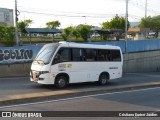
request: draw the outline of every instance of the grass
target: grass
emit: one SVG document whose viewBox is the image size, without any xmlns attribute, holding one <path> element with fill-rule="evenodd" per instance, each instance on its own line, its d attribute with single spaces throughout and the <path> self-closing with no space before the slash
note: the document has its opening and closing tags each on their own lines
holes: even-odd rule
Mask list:
<svg viewBox="0 0 160 120">
<path fill-rule="evenodd" d="M 51 43 L 55 42 L 64 41 L 64 39 L 60 36 L 55 36 L 53 40 L 53 37 L 43 36 L 39 36 L 41 37 L 30 37 L 32 38 L 28 37 L 21 37 L 20 40 L 25 44 L 26 42 L 26 44 L 30 43 L 30 42 L 34 44 L 35 43 Z M 73 37 L 69 37 L 67 41 L 69 42 L 87 42 L 87 40 L 85 41 L 81 38 L 79 37 L 80 38 Z M 89 39 L 92 40 L 90 41 L 97 42 L 104 41 L 103 39 L 102 41 L 100 37 L 94 37 Z"/>
<path fill-rule="evenodd" d="M 52 36 L 37 36 L 39 37 L 32 36 L 31 38 L 29 37 L 21 37 L 20 36 L 19 41 L 22 41 L 23 44 L 31 44 L 46 43 L 53 43 L 61 41 L 65 41 L 64 40 L 61 36 L 56 36 L 55 35 L 54 40 Z M 79 38 L 73 37 L 69 37 L 67 41 L 70 42 L 87 42 L 87 39 L 86 41 L 84 40 L 80 37 Z M 91 40 L 89 41 L 95 42 L 99 42 L 104 41 L 103 39 L 102 41 L 100 37 L 94 37 L 89 39 Z M 1 42 L 0 41 L 0 46 L 2 47 L 6 46 Z"/>
</svg>

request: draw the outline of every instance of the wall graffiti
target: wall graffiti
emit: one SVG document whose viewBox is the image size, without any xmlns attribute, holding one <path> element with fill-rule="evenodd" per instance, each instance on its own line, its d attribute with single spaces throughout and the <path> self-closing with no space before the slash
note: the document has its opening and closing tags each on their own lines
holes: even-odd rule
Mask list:
<svg viewBox="0 0 160 120">
<path fill-rule="evenodd" d="M 19 47 L 1 47 L 0 50 L 0 64 L 8 64 L 21 63 L 32 62 L 33 60 L 36 56 L 39 51 L 42 47 L 43 46 L 23 46 Z"/>
<path fill-rule="evenodd" d="M 21 50 L 0 50 L 0 61 L 12 59 L 16 60 L 25 59 L 32 59 L 33 55 L 33 51 L 31 50 L 19 49 Z"/>
</svg>

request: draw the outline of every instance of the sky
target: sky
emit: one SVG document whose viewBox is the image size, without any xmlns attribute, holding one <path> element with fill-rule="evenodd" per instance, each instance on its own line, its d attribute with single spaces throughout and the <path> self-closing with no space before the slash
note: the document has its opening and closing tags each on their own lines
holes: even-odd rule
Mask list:
<svg viewBox="0 0 160 120">
<path fill-rule="evenodd" d="M 110 21 L 117 13 L 120 17 L 121 16 L 125 17 L 126 9 L 126 0 L 17 0 L 17 3 L 18 9 L 20 13 L 19 17 L 19 21 L 22 21 L 26 19 L 30 19 L 33 20 L 33 24 L 29 27 L 45 27 L 46 22 L 58 20 L 61 24 L 61 28 L 67 27 L 70 26 L 75 26 L 81 24 L 87 24 L 95 26 L 101 26 L 102 22 Z M 136 22 L 141 20 L 145 15 L 145 4 L 146 0 L 133 0 L 129 0 L 128 9 L 129 18 L 128 18 L 130 22 Z M 160 15 L 160 11 L 159 7 L 160 3 L 160 0 L 147 0 L 148 1 L 147 8 L 147 16 L 151 16 Z M 5 8 L 14 9 L 15 7 L 15 0 L 0 0 L 0 8 Z"/>
</svg>

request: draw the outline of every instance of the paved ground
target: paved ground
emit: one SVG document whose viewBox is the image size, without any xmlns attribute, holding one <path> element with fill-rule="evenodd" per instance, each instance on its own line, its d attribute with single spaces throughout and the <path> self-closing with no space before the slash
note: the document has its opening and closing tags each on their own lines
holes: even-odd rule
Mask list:
<svg viewBox="0 0 160 120">
<path fill-rule="evenodd" d="M 138 115 L 145 114 L 145 116 L 147 112 L 143 112 L 145 111 L 149 111 L 148 113 L 150 114 L 154 114 L 155 116 L 159 114 L 158 111 L 160 111 L 160 105 L 159 103 L 160 99 L 160 95 L 159 90 L 160 92 L 160 87 L 156 87 L 158 88 L 151 88 L 136 90 L 125 91 L 119 92 L 115 92 L 100 94 L 90 95 L 86 96 L 74 97 L 65 99 L 61 99 L 49 101 L 41 102 L 42 103 L 23 104 L 15 106 L 9 106 L 4 108 L 0 107 L 1 112 L 2 111 L 50 111 L 46 114 L 51 117 L 55 116 L 62 117 L 60 118 L 52 118 L 53 120 L 58 119 L 73 120 L 77 120 L 81 118 L 73 118 L 72 116 L 74 115 L 80 117 L 85 117 L 82 115 L 90 116 L 86 118 L 82 118 L 85 120 L 105 120 L 109 119 L 114 120 L 118 119 L 121 120 L 125 119 L 126 120 L 134 120 L 132 119 L 141 120 L 148 120 L 152 119 L 157 120 L 160 118 L 152 117 L 137 117 Z M 107 118 L 109 117 L 103 118 L 103 117 L 112 115 L 113 114 L 118 115 L 122 115 L 124 113 L 132 114 L 138 113 L 136 114 L 137 116 L 135 117 L 121 117 L 119 116 L 119 118 L 114 117 L 112 118 Z M 67 118 L 65 117 L 70 115 L 69 114 L 71 114 L 71 118 L 67 117 Z M 66 111 L 72 111 L 67 114 Z M 97 111 L 95 112 L 88 112 L 90 111 Z M 75 111 L 83 111 L 81 112 L 77 112 Z M 42 116 L 44 115 L 42 112 Z M 100 117 L 96 117 L 96 115 L 98 116 Z M 128 112 L 130 111 L 131 113 Z"/>
<path fill-rule="evenodd" d="M 0 97 L 3 97 L 7 95 L 14 95 L 19 94 L 32 93 L 41 92 L 56 91 L 60 91 L 55 88 L 55 87 L 51 85 L 49 86 L 41 85 L 36 83 L 30 82 L 29 78 L 27 77 L 22 77 L 18 78 L 0 78 Z M 154 73 L 127 73 L 122 75 L 124 76 L 120 79 L 116 79 L 116 80 L 109 81 L 108 85 L 107 85 L 103 87 L 111 88 L 117 86 L 129 85 L 145 83 L 160 82 L 160 73 L 158 72 Z M 64 90 L 70 90 L 90 88 L 99 88 L 103 86 L 100 86 L 95 83 L 84 83 L 82 84 L 76 84 L 70 85 Z"/>
<path fill-rule="evenodd" d="M 138 111 L 159 111 L 160 109 L 160 87 L 155 87 L 157 88 L 151 88 L 135 90 L 125 91 L 117 92 L 105 93 L 101 94 L 89 95 L 77 97 L 69 97 L 71 98 L 53 100 L 41 102 L 40 103 L 38 102 L 33 104 L 29 103 L 30 104 L 24 104 L 16 106 L 12 106 L 5 108 L 0 108 L 0 110 L 6 110 L 6 111 L 10 110 L 11 107 L 13 111 L 20 111 L 18 110 L 27 111 L 74 111 Z"/>
<path fill-rule="evenodd" d="M 95 83 L 89 83 L 77 84 L 69 85 L 68 88 L 62 90 L 58 90 L 53 86 L 45 86 L 30 82 L 29 78 L 0 78 L 0 83 L 1 81 L 0 88 L 0 98 L 1 96 L 0 102 L 0 106 L 2 106 L 10 104 L 17 104 L 23 102 L 28 102 L 39 101 L 56 98 L 56 99 L 60 97 L 63 98 L 67 97 L 71 95 L 74 96 L 90 94 L 101 93 L 105 92 L 126 90 L 144 88 L 142 87 L 147 87 L 160 86 L 160 72 L 156 72 L 156 73 L 125 73 L 121 79 L 114 80 L 109 82 L 108 85 L 104 86 L 99 86 Z"/>
</svg>

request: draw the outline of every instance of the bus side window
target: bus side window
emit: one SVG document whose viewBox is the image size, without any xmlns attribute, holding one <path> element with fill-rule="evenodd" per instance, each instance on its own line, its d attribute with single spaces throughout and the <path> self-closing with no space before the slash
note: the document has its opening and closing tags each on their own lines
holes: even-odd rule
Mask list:
<svg viewBox="0 0 160 120">
<path fill-rule="evenodd" d="M 96 50 L 92 49 L 84 49 L 85 62 L 86 61 L 96 61 Z"/>
<path fill-rule="evenodd" d="M 80 48 L 72 48 L 72 60 L 75 61 L 82 61 L 82 53 Z"/>
<path fill-rule="evenodd" d="M 68 48 L 60 48 L 56 55 L 55 56 L 53 61 L 52 64 L 54 64 L 62 62 L 66 62 L 71 61 L 71 50 Z"/>
<path fill-rule="evenodd" d="M 108 50 L 98 50 L 98 61 L 109 61 L 109 57 Z"/>
<path fill-rule="evenodd" d="M 109 61 L 113 61 L 112 52 L 112 50 L 107 50 L 107 57 Z"/>
<path fill-rule="evenodd" d="M 85 57 L 84 54 L 83 49 L 80 49 L 80 57 L 81 61 L 83 61 Z"/>
<path fill-rule="evenodd" d="M 112 50 L 112 57 L 113 61 L 121 61 L 121 55 L 119 50 Z"/>
<path fill-rule="evenodd" d="M 80 49 L 80 55 L 81 61 L 86 61 L 85 50 L 86 49 Z"/>
</svg>

